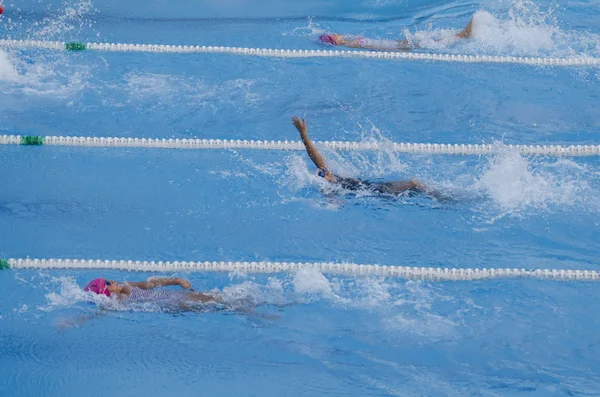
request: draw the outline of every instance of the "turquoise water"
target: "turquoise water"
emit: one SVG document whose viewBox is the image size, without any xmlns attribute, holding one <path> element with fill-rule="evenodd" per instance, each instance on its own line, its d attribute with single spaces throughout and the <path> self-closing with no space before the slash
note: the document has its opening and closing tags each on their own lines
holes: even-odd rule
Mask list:
<svg viewBox="0 0 600 397">
<path fill-rule="evenodd" d="M 296 114 L 306 118 L 313 139 L 390 142 L 497 143 L 493 156 L 442 156 L 322 151 L 330 168 L 341 175 L 380 180 L 417 178 L 454 199 L 444 203 L 424 196 L 384 199 L 367 194 L 332 194 L 303 152 L 237 150 L 185 151 L 175 150 L 0 146 L 0 257 L 226 261 L 329 261 L 429 267 L 494 267 L 598 270 L 600 213 L 600 165 L 597 158 L 522 157 L 503 144 L 598 144 L 600 77 L 597 68 L 565 68 L 352 59 L 274 59 L 211 54 L 74 53 L 0 49 L 0 134 L 297 140 L 289 118 Z M 600 291 L 594 283 L 539 280 L 495 280 L 471 282 L 410 281 L 379 277 L 340 277 L 306 271 L 271 275 L 200 273 L 167 274 L 189 278 L 196 290 L 219 290 L 230 303 L 245 302 L 257 307 L 254 312 L 165 313 L 158 305 L 132 308 L 87 298 L 80 288 L 94 277 L 138 281 L 153 274 L 110 271 L 9 270 L 0 272 L 0 370 L 0 395 L 100 395 L 117 392 L 133 395 L 503 395 L 597 395 L 600 366 L 595 332 L 600 320 L 594 309 Z M 316 1 L 275 5 L 258 1 L 145 3 L 29 2 L 6 4 L 0 25 L 1 38 L 319 49 L 316 39 L 324 30 L 386 38 L 416 37 L 426 43 L 420 52 L 566 57 L 600 55 L 599 3 L 497 2 L 408 3 L 392 0 L 352 2 Z M 476 11 L 474 39 L 447 45 L 430 40 L 462 28 Z M 92 319 L 69 327 L 81 315 Z"/>
</svg>

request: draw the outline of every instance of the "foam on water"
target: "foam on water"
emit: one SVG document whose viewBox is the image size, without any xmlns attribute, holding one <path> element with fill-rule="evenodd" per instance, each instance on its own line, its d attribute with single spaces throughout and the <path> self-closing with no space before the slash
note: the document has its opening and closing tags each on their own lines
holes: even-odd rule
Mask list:
<svg viewBox="0 0 600 397">
<path fill-rule="evenodd" d="M 219 295 L 227 304 L 233 307 L 267 305 L 284 305 L 289 303 L 284 294 L 284 286 L 282 281 L 275 277 L 269 277 L 266 284 L 259 284 L 253 281 L 251 276 L 248 280 L 246 275 L 237 275 L 238 278 L 246 279 L 242 282 L 224 287 Z"/>
<path fill-rule="evenodd" d="M 321 27 L 318 23 L 313 20 L 310 16 L 307 20 L 306 26 L 302 26 L 294 28 L 289 32 L 285 32 L 282 34 L 283 36 L 306 37 L 315 37 L 321 35 L 327 31 Z"/>
<path fill-rule="evenodd" d="M 538 161 L 533 159 L 528 159 L 513 151 L 500 147 L 497 154 L 489 158 L 487 163 L 483 168 L 481 175 L 477 176 L 473 188 L 485 192 L 493 201 L 493 205 L 497 206 L 501 215 L 523 215 L 524 211 L 535 210 L 549 210 L 554 211 L 560 208 L 578 207 L 595 213 L 598 209 L 589 198 L 597 194 L 587 181 L 596 179 L 588 171 L 588 167 L 579 165 L 572 160 L 563 159 Z"/>
<path fill-rule="evenodd" d="M 0 81 L 17 81 L 19 77 L 16 68 L 11 60 L 10 56 L 4 51 L 0 49 Z"/>
<path fill-rule="evenodd" d="M 538 19 L 533 16 L 523 18 L 523 15 L 511 9 L 509 20 L 501 21 L 488 12 L 480 11 L 474 15 L 473 32 L 473 38 L 481 49 L 501 52 L 530 54 L 543 53 L 553 50 L 563 38 L 563 34 L 553 21 L 546 20 L 547 16 L 543 14 Z"/>
<path fill-rule="evenodd" d="M 313 294 L 327 296 L 333 295 L 329 280 L 322 274 L 316 271 L 305 270 L 301 270 L 294 274 L 293 283 L 295 292 L 299 294 Z"/>
<path fill-rule="evenodd" d="M 220 84 L 209 84 L 198 78 L 187 76 L 177 76 L 165 74 L 139 73 L 129 73 L 124 78 L 123 86 L 113 85 L 114 90 L 126 92 L 129 101 L 142 101 L 146 107 L 159 107 L 172 106 L 179 107 L 178 102 L 183 97 L 195 107 L 203 107 L 210 108 L 214 112 L 221 110 L 223 106 L 233 106 L 239 109 L 253 108 L 257 106 L 262 98 L 253 88 L 256 82 L 248 79 L 239 79 L 227 80 Z"/>
<path fill-rule="evenodd" d="M 263 98 L 253 87 L 256 82 L 248 79 L 239 79 L 227 80 L 219 84 L 209 84 L 198 78 L 163 74 L 141 73 L 128 73 L 119 81 L 108 84 L 96 82 L 93 75 L 109 67 L 108 63 L 100 63 L 93 65 L 74 64 L 69 56 L 61 53 L 26 55 L 19 51 L 0 51 L 0 92 L 7 94 L 20 94 L 40 96 L 41 95 L 62 100 L 68 99 L 70 106 L 81 101 L 75 94 L 85 91 L 95 91 L 103 98 L 102 105 L 120 108 L 141 102 L 144 109 L 163 109 L 175 108 L 179 111 L 189 111 L 176 104 L 182 97 L 196 109 L 205 109 L 212 115 L 231 107 L 238 110 L 257 108 Z"/>
<path fill-rule="evenodd" d="M 38 55 L 34 57 L 22 55 L 17 51 L 6 51 L 0 50 L 0 92 L 5 95 L 13 94 L 11 101 L 15 98 L 14 94 L 20 94 L 61 98 L 61 99 L 70 98 L 75 94 L 85 89 L 91 74 L 91 67 L 80 65 L 76 66 L 72 65 L 69 60 L 59 54 L 52 55 Z M 8 100 L 5 104 L 9 104 Z"/>
<path fill-rule="evenodd" d="M 387 279 L 383 277 L 359 277 L 355 278 L 339 277 L 334 277 L 330 279 L 315 271 L 297 272 L 293 277 L 292 282 L 297 292 L 300 290 L 312 292 L 317 291 L 324 300 L 328 301 L 331 305 L 349 310 L 357 310 L 375 314 L 381 326 L 390 333 L 410 335 L 426 340 L 435 340 L 441 337 L 447 338 L 456 333 L 456 328 L 462 326 L 464 316 L 468 311 L 482 309 L 470 301 L 459 301 L 454 298 L 443 293 L 442 289 L 429 283 L 418 281 L 406 281 Z M 441 313 L 449 306 L 453 307 L 450 315 Z"/>
</svg>

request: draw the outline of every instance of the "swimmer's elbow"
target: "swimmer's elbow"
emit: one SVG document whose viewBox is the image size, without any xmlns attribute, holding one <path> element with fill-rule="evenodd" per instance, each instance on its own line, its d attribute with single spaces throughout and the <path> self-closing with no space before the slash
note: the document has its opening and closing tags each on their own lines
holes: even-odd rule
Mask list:
<svg viewBox="0 0 600 397">
<path fill-rule="evenodd" d="M 151 278 L 144 282 L 131 283 L 131 285 L 137 287 L 141 289 L 151 289 L 156 287 L 161 284 L 159 284 L 156 279 Z"/>
</svg>

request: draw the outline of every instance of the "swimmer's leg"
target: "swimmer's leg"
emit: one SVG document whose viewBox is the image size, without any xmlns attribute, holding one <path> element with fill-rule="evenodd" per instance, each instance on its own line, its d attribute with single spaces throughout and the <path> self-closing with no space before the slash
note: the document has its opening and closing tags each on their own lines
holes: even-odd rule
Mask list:
<svg viewBox="0 0 600 397">
<path fill-rule="evenodd" d="M 185 295 L 185 301 L 192 302 L 198 302 L 203 303 L 210 302 L 221 303 L 221 300 L 214 296 L 207 294 L 196 292 L 187 292 Z"/>
<path fill-rule="evenodd" d="M 407 40 L 396 40 L 396 50 L 401 51 L 409 51 L 415 49 L 420 48 L 419 44 L 415 42 L 410 42 Z"/>
<path fill-rule="evenodd" d="M 439 201 L 447 201 L 449 197 L 447 197 L 437 190 L 429 187 L 417 180 L 412 179 L 414 180 L 406 181 L 389 182 L 387 185 L 391 193 L 395 195 L 398 195 L 405 192 L 411 192 L 425 194 L 430 196 L 434 198 Z"/>
<path fill-rule="evenodd" d="M 409 181 L 399 181 L 386 183 L 386 187 L 388 188 L 391 194 L 398 194 L 403 193 L 408 191 L 412 192 L 423 193 L 427 193 L 427 188 L 420 182 L 416 180 L 411 180 Z"/>
<path fill-rule="evenodd" d="M 205 305 L 198 305 L 198 303 L 205 304 L 203 303 L 216 304 L 222 304 L 225 302 L 218 297 L 208 294 L 196 292 L 186 292 L 183 298 L 177 302 L 179 309 L 184 312 L 202 312 L 207 311 Z"/>
<path fill-rule="evenodd" d="M 456 34 L 456 37 L 466 39 L 470 38 L 472 34 L 473 17 L 472 16 L 469 22 L 465 28 L 460 32 Z"/>
</svg>

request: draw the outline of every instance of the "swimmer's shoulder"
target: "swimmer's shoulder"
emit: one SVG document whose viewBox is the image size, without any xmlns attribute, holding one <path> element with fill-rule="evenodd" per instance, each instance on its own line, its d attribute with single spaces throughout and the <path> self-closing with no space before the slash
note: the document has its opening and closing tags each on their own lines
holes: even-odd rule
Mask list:
<svg viewBox="0 0 600 397">
<path fill-rule="evenodd" d="M 130 296 L 133 289 L 133 288 L 130 284 L 126 283 L 125 284 L 122 288 L 120 293 L 125 296 L 128 297 Z"/>
</svg>

